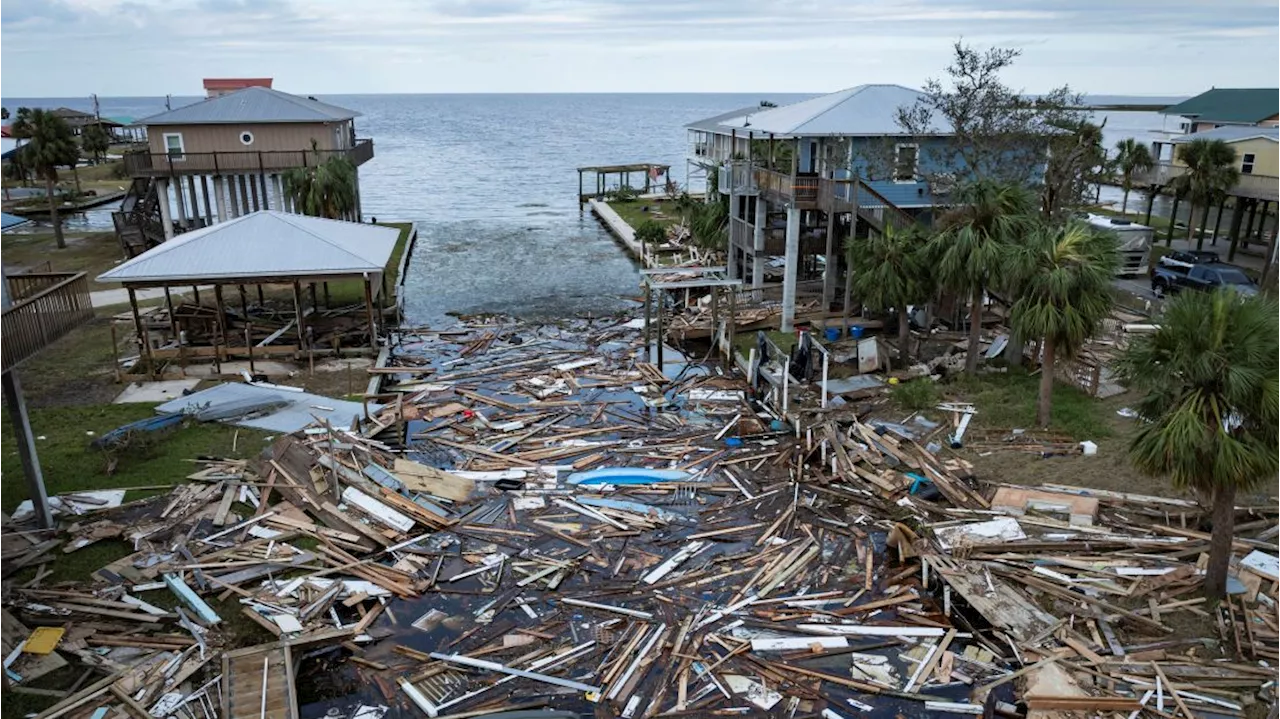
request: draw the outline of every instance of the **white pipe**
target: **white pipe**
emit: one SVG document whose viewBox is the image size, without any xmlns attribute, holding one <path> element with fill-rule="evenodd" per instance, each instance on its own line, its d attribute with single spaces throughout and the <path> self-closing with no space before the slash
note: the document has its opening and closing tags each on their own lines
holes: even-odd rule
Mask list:
<svg viewBox="0 0 1280 719">
<path fill-rule="evenodd" d="M 828 386 L 829 364 L 829 356 L 825 351 L 823 354 L 822 377 L 821 400 L 821 407 L 826 409 L 828 400 Z"/>
<path fill-rule="evenodd" d="M 783 385 L 781 411 L 784 416 L 784 421 L 789 405 L 789 367 L 790 365 L 789 358 L 784 361 L 783 372 Z"/>
</svg>

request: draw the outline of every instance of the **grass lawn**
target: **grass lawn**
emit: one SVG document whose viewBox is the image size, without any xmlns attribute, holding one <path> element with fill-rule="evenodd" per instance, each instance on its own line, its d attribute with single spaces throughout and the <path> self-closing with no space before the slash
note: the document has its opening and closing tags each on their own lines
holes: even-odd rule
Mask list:
<svg viewBox="0 0 1280 719">
<path fill-rule="evenodd" d="M 37 408 L 107 403 L 119 393 L 123 387 L 114 383 L 111 322 L 106 308 L 98 308 L 96 317 L 53 343 L 36 356 L 23 363 L 16 371 L 22 384 L 29 407 Z M 136 354 L 136 350 L 125 346 L 125 338 L 132 330 L 117 326 L 117 341 L 121 342 L 121 354 Z"/>
<path fill-rule="evenodd" d="M 400 233 L 397 243 L 386 266 L 386 285 L 390 293 L 394 293 L 398 276 L 401 258 L 406 250 L 412 226 L 412 223 L 377 223 L 380 225 L 399 229 Z M 356 279 L 329 282 L 329 289 L 330 302 L 334 306 L 339 306 L 351 304 L 362 304 L 364 300 L 363 281 Z"/>
<path fill-rule="evenodd" d="M 153 404 L 99 404 L 70 407 L 28 408 L 48 494 L 52 495 L 74 491 L 178 484 L 197 469 L 190 460 L 200 456 L 248 458 L 264 449 L 266 432 L 214 423 L 190 423 L 165 433 L 147 437 L 143 442 L 117 453 L 115 470 L 108 473 L 109 455 L 88 445 L 94 438 L 125 424 L 155 415 Z M 0 466 L 1 508 L 10 513 L 28 494 L 8 414 L 3 417 L 4 446 Z M 126 501 L 153 494 L 160 490 L 146 490 L 127 494 Z"/>
<path fill-rule="evenodd" d="M 92 290 L 108 288 L 92 282 L 95 276 L 112 268 L 122 261 L 122 250 L 113 232 L 99 232 L 84 234 L 67 233 L 65 237 L 67 248 L 57 249 L 52 231 L 28 234 L 5 234 L 0 242 L 6 267 L 15 269 L 30 267 L 49 262 L 53 271 L 88 272 Z"/>
<path fill-rule="evenodd" d="M 669 202 L 654 200 L 630 200 L 628 201 L 611 201 L 607 204 L 625 221 L 634 229 L 646 220 L 654 220 L 664 227 L 672 226 L 680 223 L 683 219 L 683 215 Z"/>
</svg>

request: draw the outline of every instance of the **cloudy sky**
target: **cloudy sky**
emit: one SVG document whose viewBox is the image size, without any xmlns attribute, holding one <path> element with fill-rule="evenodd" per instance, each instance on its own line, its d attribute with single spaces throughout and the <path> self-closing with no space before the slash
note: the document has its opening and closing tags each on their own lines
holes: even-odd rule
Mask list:
<svg viewBox="0 0 1280 719">
<path fill-rule="evenodd" d="M 0 92 L 9 97 L 46 96 L 200 94 L 200 78 L 212 76 L 274 76 L 278 88 L 304 93 L 697 91 L 820 92 L 868 82 L 893 82 L 914 86 L 941 72 L 956 37 L 976 45 L 1015 46 L 1025 52 L 1006 80 L 1032 93 L 1065 83 L 1091 94 L 1194 94 L 1210 87 L 1274 87 L 1280 84 L 1277 0 L 703 0 L 5 0 L 1 6 Z"/>
</svg>

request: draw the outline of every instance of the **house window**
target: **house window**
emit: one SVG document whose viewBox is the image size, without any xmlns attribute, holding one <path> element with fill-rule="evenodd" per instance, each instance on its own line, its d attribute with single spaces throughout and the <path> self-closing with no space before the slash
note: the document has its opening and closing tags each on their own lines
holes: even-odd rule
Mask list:
<svg viewBox="0 0 1280 719">
<path fill-rule="evenodd" d="M 249 146 L 253 144 L 255 138 L 252 132 L 245 130 L 247 131 L 242 131 L 239 135 L 239 139 L 242 144 L 246 146 Z"/>
<path fill-rule="evenodd" d="M 185 159 L 185 151 L 182 134 L 178 133 L 164 133 L 163 139 L 167 154 L 171 161 L 179 161 Z"/>
<path fill-rule="evenodd" d="M 1252 174 L 1253 172 L 1255 161 L 1255 154 L 1251 153 L 1245 153 L 1242 158 L 1241 174 Z"/>
<path fill-rule="evenodd" d="M 896 144 L 895 151 L 894 182 L 916 182 L 918 166 L 918 144 Z"/>
</svg>

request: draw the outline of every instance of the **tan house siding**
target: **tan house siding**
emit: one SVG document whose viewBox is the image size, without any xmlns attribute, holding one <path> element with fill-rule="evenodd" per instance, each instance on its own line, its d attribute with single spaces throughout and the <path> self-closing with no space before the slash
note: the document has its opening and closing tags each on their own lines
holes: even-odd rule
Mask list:
<svg viewBox="0 0 1280 719">
<path fill-rule="evenodd" d="M 1236 154 L 1236 169 L 1241 171 L 1243 159 L 1246 154 L 1254 154 L 1253 168 L 1249 174 L 1275 177 L 1280 175 L 1280 145 L 1275 141 L 1264 138 L 1253 138 L 1228 142 Z M 1175 156 L 1174 165 L 1185 166 L 1179 155 L 1175 145 Z"/>
<path fill-rule="evenodd" d="M 181 134 L 184 153 L 233 152 L 258 152 L 311 150 L 313 139 L 318 150 L 329 150 L 350 147 L 351 121 L 328 123 L 216 124 L 148 126 L 149 151 L 159 154 L 167 153 L 165 134 Z M 253 134 L 253 142 L 247 146 L 239 139 L 245 131 Z"/>
</svg>

